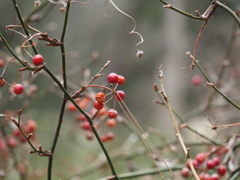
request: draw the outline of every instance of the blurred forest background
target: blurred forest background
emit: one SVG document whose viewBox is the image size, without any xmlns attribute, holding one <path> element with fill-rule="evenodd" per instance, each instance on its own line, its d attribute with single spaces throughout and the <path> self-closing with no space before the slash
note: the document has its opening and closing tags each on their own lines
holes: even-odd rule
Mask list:
<svg viewBox="0 0 240 180">
<path fill-rule="evenodd" d="M 138 47 L 145 52 L 142 58 L 137 58 L 135 46 L 140 40 L 138 36 L 129 34 L 133 27 L 132 21 L 120 13 L 109 3 L 105 4 L 105 0 L 93 0 L 90 4 L 82 5 L 74 3 L 71 7 L 65 41 L 67 57 L 67 65 L 68 81 L 75 87 L 79 87 L 84 79 L 82 69 L 87 67 L 93 76 L 110 59 L 112 64 L 104 71 L 105 76 L 97 80 L 98 83 L 106 82 L 107 73 L 115 72 L 126 77 L 126 83 L 120 88 L 126 92 L 126 103 L 143 128 L 155 127 L 166 137 L 166 141 L 170 141 L 175 138 L 171 120 L 167 109 L 152 102 L 158 98 L 153 88 L 154 83 L 159 84 L 158 74 L 159 66 L 163 64 L 165 88 L 172 105 L 179 114 L 183 115 L 201 105 L 204 100 L 204 95 L 211 93 L 212 89 L 203 85 L 196 87 L 191 82 L 191 76 L 201 73 L 195 68 L 186 80 L 181 80 L 189 71 L 180 69 L 191 64 L 190 58 L 186 55 L 187 51 L 193 52 L 195 41 L 203 22 L 194 20 L 181 15 L 169 9 L 164 9 L 162 3 L 157 0 L 118 0 L 114 1 L 120 9 L 132 16 L 137 22 L 137 30 L 143 37 L 145 42 Z M 36 120 L 38 124 L 38 140 L 46 149 L 50 148 L 61 105 L 61 93 L 57 88 L 51 89 L 55 83 L 43 74 L 35 77 L 24 76 L 28 79 L 32 79 L 38 88 L 39 96 L 29 101 L 23 97 L 12 99 L 7 96 L 8 88 L 0 89 L 0 113 L 7 109 L 17 110 L 22 109 L 25 117 Z M 74 116 L 70 113 L 66 113 L 54 161 L 54 172 L 56 177 L 66 176 L 79 171 L 95 160 L 101 150 L 97 142 L 88 142 L 81 135 L 81 129 L 74 126 Z M 204 69 L 214 77 L 218 73 L 230 39 L 234 20 L 222 9 L 218 8 L 215 14 L 210 20 L 201 37 L 197 53 L 197 58 Z M 51 5 L 46 7 L 31 18 L 40 18 L 41 20 L 29 23 L 32 27 L 48 33 L 50 37 L 60 38 L 65 14 L 59 11 L 60 5 Z M 20 45 L 25 40 L 21 37 L 5 30 L 6 25 L 19 24 L 12 2 L 8 0 L 0 0 L 0 30 L 9 41 L 12 48 L 24 58 L 31 60 L 25 52 L 20 50 Z M 45 46 L 43 42 L 37 42 L 37 49 L 45 57 L 45 61 L 54 74 L 61 74 L 61 56 L 59 48 Z M 203 1 L 195 0 L 169 0 L 169 3 L 185 11 L 194 14 L 195 9 L 202 13 L 206 10 L 210 3 L 208 0 Z M 130 132 L 121 125 L 114 129 L 116 137 L 115 141 L 106 145 L 109 150 L 121 145 L 129 136 Z M 18 0 L 23 17 L 27 17 L 34 8 L 34 0 Z M 234 63 L 240 56 L 239 39 L 235 43 L 231 53 L 232 63 L 230 67 L 240 70 L 239 64 Z M 33 168 L 46 169 L 47 160 L 34 155 L 25 154 L 30 157 Z M 9 82 L 17 81 L 14 75 L 18 73 L 15 68 L 20 66 L 16 63 L 10 66 L 6 72 Z M 215 119 L 221 118 L 225 115 L 213 113 L 203 114 L 196 117 L 197 123 L 201 122 L 203 116 L 210 115 Z M 223 1 L 235 11 L 240 4 L 238 0 Z M 0 57 L 9 59 L 10 55 L 1 43 Z M 99 52 L 99 56 L 95 61 L 91 60 L 92 54 Z M 102 176 L 100 171 L 88 179 Z"/>
</svg>

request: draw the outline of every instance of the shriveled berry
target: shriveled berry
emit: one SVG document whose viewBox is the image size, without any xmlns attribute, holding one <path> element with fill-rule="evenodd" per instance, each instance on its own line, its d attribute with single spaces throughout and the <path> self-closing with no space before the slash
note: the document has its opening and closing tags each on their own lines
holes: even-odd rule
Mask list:
<svg viewBox="0 0 240 180">
<path fill-rule="evenodd" d="M 116 125 L 116 120 L 114 119 L 108 119 L 106 123 L 107 125 L 107 126 L 111 127 L 115 127 Z"/>
<path fill-rule="evenodd" d="M 190 174 L 190 170 L 188 168 L 184 167 L 185 168 L 182 168 L 181 172 L 181 176 L 185 178 L 188 178 Z"/>
<path fill-rule="evenodd" d="M 90 141 L 94 139 L 94 136 L 92 132 L 88 131 L 85 133 L 85 135 L 86 139 Z"/>
<path fill-rule="evenodd" d="M 94 108 L 98 110 L 101 110 L 104 106 L 104 104 L 98 101 L 95 101 L 94 104 Z"/>
<path fill-rule="evenodd" d="M 109 83 L 114 84 L 118 82 L 118 75 L 115 73 L 110 73 L 107 78 L 107 79 Z"/>
<path fill-rule="evenodd" d="M 125 96 L 126 96 L 124 92 L 125 91 L 120 90 L 116 92 L 115 98 L 119 101 L 120 101 L 124 100 Z"/>
<path fill-rule="evenodd" d="M 38 54 L 37 54 L 33 57 L 32 61 L 35 66 L 38 66 L 43 64 L 44 59 L 42 55 Z"/>
<path fill-rule="evenodd" d="M 13 90 L 15 94 L 22 94 L 24 90 L 24 89 L 23 85 L 19 84 L 15 84 L 13 87 Z"/>
<path fill-rule="evenodd" d="M 6 83 L 5 79 L 2 77 L 0 79 L 0 87 L 3 87 Z"/>
<path fill-rule="evenodd" d="M 224 176 L 227 170 L 226 166 L 224 165 L 220 165 L 218 168 L 218 173 L 220 176 Z"/>
<path fill-rule="evenodd" d="M 204 162 L 207 156 L 206 153 L 198 153 L 195 157 L 195 158 L 198 162 L 200 164 Z"/>
<path fill-rule="evenodd" d="M 192 78 L 192 82 L 195 86 L 199 86 L 202 82 L 202 77 L 199 75 L 194 75 Z"/>
<path fill-rule="evenodd" d="M 216 166 L 214 160 L 210 159 L 206 162 L 208 163 L 206 164 L 208 169 L 212 169 Z"/>
<path fill-rule="evenodd" d="M 104 103 L 106 99 L 106 94 L 102 92 L 100 92 L 96 94 L 95 97 L 96 101 L 101 102 L 99 103 Z"/>
<path fill-rule="evenodd" d="M 119 113 L 115 110 L 113 109 L 110 109 L 110 111 L 109 109 L 107 113 L 109 118 L 116 118 L 118 114 Z"/>
<path fill-rule="evenodd" d="M 123 85 L 125 82 L 125 77 L 121 75 L 118 75 L 118 82 L 117 80 L 118 85 Z"/>
</svg>

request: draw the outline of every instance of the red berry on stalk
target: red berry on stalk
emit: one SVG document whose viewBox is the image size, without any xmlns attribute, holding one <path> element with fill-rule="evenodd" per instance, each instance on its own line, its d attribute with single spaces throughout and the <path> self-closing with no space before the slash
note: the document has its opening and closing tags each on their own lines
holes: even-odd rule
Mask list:
<svg viewBox="0 0 240 180">
<path fill-rule="evenodd" d="M 227 166 L 221 165 L 218 167 L 218 173 L 220 176 L 224 176 L 227 170 L 226 167 Z"/>
<path fill-rule="evenodd" d="M 94 108 L 98 110 L 101 110 L 104 106 L 104 104 L 98 101 L 95 101 L 94 104 Z"/>
<path fill-rule="evenodd" d="M 107 126 L 111 127 L 115 127 L 116 125 L 116 120 L 114 119 L 108 119 L 106 123 L 107 123 Z"/>
<path fill-rule="evenodd" d="M 181 172 L 181 176 L 185 178 L 188 178 L 190 174 L 190 170 L 188 168 L 184 167 L 185 168 L 182 168 Z"/>
<path fill-rule="evenodd" d="M 2 77 L 0 79 L 0 87 L 3 87 L 6 83 L 5 79 Z"/>
<path fill-rule="evenodd" d="M 33 57 L 32 61 L 35 66 L 38 66 L 43 64 L 44 59 L 42 55 L 38 54 L 37 54 Z"/>
<path fill-rule="evenodd" d="M 206 153 L 198 153 L 195 157 L 195 158 L 198 162 L 200 164 L 204 162 L 207 157 Z"/>
<path fill-rule="evenodd" d="M 206 162 L 208 163 L 206 164 L 208 169 L 212 169 L 216 166 L 214 160 L 210 159 Z"/>
<path fill-rule="evenodd" d="M 107 79 L 109 83 L 114 84 L 118 82 L 118 75 L 115 73 L 110 73 L 107 78 Z"/>
<path fill-rule="evenodd" d="M 23 85 L 19 84 L 15 84 L 13 87 L 13 90 L 15 94 L 19 94 L 18 95 L 23 93 L 24 89 Z"/>
<path fill-rule="evenodd" d="M 104 103 L 106 99 L 106 94 L 102 92 L 100 92 L 96 94 L 95 97 L 96 101 L 101 102 L 99 103 Z"/>
<path fill-rule="evenodd" d="M 80 124 L 82 129 L 87 130 L 91 130 L 91 126 L 88 121 L 85 121 Z"/>
<path fill-rule="evenodd" d="M 116 118 L 118 114 L 118 112 L 116 110 L 112 109 L 110 109 L 107 114 L 108 114 L 108 117 L 111 118 Z"/>
<path fill-rule="evenodd" d="M 120 101 L 124 100 L 125 96 L 126 96 L 124 92 L 125 91 L 120 90 L 116 92 L 115 98 L 119 101 Z"/>
<path fill-rule="evenodd" d="M 117 80 L 118 85 L 123 85 L 125 83 L 125 79 L 124 76 L 120 75 L 118 75 L 118 82 Z"/>
<path fill-rule="evenodd" d="M 202 82 L 202 77 L 199 75 L 194 75 L 192 78 L 192 82 L 195 86 L 199 86 Z"/>
<path fill-rule="evenodd" d="M 3 67 L 4 66 L 4 62 L 1 58 L 0 60 L 0 67 Z"/>
<path fill-rule="evenodd" d="M 32 133 L 36 131 L 37 127 L 37 125 L 36 121 L 32 120 L 28 120 L 26 126 L 26 133 L 29 134 L 27 133 Z"/>
</svg>

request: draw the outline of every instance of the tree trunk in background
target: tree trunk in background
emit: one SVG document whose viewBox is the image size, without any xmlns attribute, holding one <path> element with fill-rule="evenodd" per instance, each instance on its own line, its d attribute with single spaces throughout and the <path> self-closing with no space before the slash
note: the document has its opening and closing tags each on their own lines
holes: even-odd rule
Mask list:
<svg viewBox="0 0 240 180">
<path fill-rule="evenodd" d="M 164 13 L 163 30 L 164 45 L 163 45 L 166 50 L 163 57 L 163 65 L 164 79 L 165 89 L 169 99 L 170 99 L 172 105 L 179 113 L 183 110 L 184 106 L 183 102 L 185 102 L 183 98 L 182 94 L 184 94 L 184 84 L 185 82 L 181 79 L 187 74 L 188 70 L 187 72 L 180 69 L 186 64 L 187 58 L 185 52 L 191 48 L 188 42 L 188 38 L 186 24 L 186 20 L 187 18 L 167 8 Z M 177 8 L 183 9 L 184 2 L 178 1 L 174 2 L 174 6 L 179 7 Z"/>
</svg>

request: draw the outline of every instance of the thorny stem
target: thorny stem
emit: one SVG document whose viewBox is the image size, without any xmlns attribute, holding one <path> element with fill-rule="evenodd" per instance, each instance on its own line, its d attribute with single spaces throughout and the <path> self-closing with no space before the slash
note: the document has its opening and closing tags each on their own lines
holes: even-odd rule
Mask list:
<svg viewBox="0 0 240 180">
<path fill-rule="evenodd" d="M 161 66 L 160 68 L 160 76 L 159 74 L 161 89 L 162 87 L 162 94 L 165 101 L 168 109 L 170 113 L 171 118 L 173 122 L 176 132 L 176 136 L 177 136 L 183 149 L 186 156 L 190 165 L 191 170 L 196 180 L 199 180 L 199 178 L 195 169 L 192 163 L 192 161 L 190 157 L 189 151 L 186 147 L 183 140 L 179 129 L 175 118 L 170 104 L 168 98 L 164 89 L 163 82 L 163 71 Z"/>
<path fill-rule="evenodd" d="M 24 30 L 26 35 L 29 37 L 30 35 L 26 27 L 25 23 L 23 19 L 20 11 L 16 2 L 16 0 L 12 0 L 14 4 L 15 9 L 17 13 L 19 19 Z M 29 41 L 33 50 L 35 54 L 38 54 L 38 52 L 36 48 L 33 44 L 32 40 Z"/>
<path fill-rule="evenodd" d="M 173 10 L 183 15 L 196 20 L 205 20 L 203 18 L 196 16 L 193 15 L 183 11 L 171 5 L 167 2 L 164 0 L 158 0 L 161 2 L 166 5 L 164 7 L 164 8 L 168 8 Z"/>
</svg>

